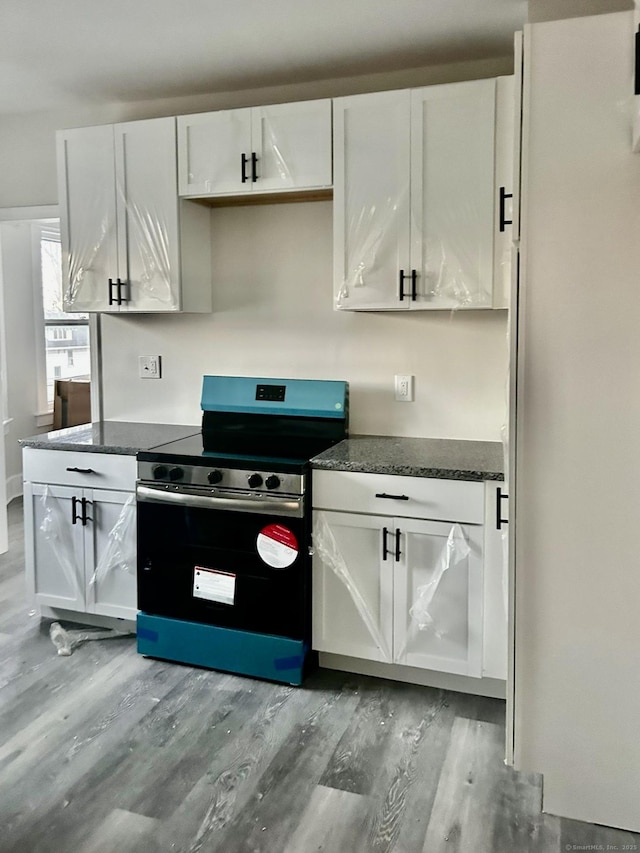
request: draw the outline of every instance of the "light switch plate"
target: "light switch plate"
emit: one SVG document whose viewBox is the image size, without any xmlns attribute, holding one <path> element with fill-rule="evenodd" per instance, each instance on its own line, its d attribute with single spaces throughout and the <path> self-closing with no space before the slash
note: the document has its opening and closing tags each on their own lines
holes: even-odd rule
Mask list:
<svg viewBox="0 0 640 853">
<path fill-rule="evenodd" d="M 144 379 L 161 379 L 161 356 L 157 355 L 153 355 L 151 356 L 139 356 L 139 378 Z"/>
</svg>

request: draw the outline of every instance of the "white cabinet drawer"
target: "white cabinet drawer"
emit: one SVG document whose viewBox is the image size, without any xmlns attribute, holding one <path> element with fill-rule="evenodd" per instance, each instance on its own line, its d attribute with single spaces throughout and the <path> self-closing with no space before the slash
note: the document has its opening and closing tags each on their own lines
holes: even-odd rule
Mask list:
<svg viewBox="0 0 640 853">
<path fill-rule="evenodd" d="M 484 484 L 480 482 L 361 473 L 357 472 L 313 470 L 313 508 L 362 513 L 441 520 L 477 524 L 484 523 Z"/>
<path fill-rule="evenodd" d="M 134 491 L 137 469 L 136 456 L 29 448 L 23 450 L 23 476 L 25 481 L 73 486 L 79 488 L 95 488 Z"/>
</svg>

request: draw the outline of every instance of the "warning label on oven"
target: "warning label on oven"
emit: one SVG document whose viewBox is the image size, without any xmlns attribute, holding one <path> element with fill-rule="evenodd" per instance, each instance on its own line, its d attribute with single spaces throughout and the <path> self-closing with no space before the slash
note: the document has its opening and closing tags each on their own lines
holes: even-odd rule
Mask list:
<svg viewBox="0 0 640 853">
<path fill-rule="evenodd" d="M 270 524 L 263 528 L 257 536 L 257 552 L 266 564 L 274 568 L 286 568 L 294 563 L 298 555 L 299 548 L 297 540 L 293 532 L 283 525 L 277 524 Z"/>
<path fill-rule="evenodd" d="M 236 574 L 218 571 L 196 566 L 194 570 L 193 595 L 194 597 L 230 605 L 234 605 L 235 594 Z"/>
</svg>

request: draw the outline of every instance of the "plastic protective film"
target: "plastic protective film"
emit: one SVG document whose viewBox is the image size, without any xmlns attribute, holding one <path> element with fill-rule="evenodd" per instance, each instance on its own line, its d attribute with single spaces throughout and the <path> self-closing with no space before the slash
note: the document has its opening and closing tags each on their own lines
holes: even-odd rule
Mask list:
<svg viewBox="0 0 640 853">
<path fill-rule="evenodd" d="M 292 159 L 285 156 L 286 152 L 274 126 L 274 122 L 266 116 L 263 117 L 265 138 L 264 142 L 268 146 L 274 166 L 283 185 L 290 186 L 295 186 L 296 183 L 292 169 L 293 166 Z M 286 135 L 282 135 L 284 140 Z"/>
<path fill-rule="evenodd" d="M 94 640 L 115 639 L 134 635 L 131 633 L 119 632 L 111 629 L 103 630 L 66 630 L 57 622 L 53 622 L 50 626 L 49 634 L 52 642 L 56 648 L 59 656 L 70 656 L 77 647 L 88 641 Z"/>
<path fill-rule="evenodd" d="M 346 224 L 345 247 L 345 275 L 336 299 L 336 308 L 348 307 L 347 300 L 357 301 L 354 290 L 368 288 L 373 277 L 380 272 L 385 257 L 393 256 L 399 227 L 398 220 L 406 205 L 409 194 L 409 188 L 407 184 L 397 197 L 388 196 L 381 204 L 362 205 L 351 213 Z M 347 205 L 350 210 L 352 205 Z"/>
<path fill-rule="evenodd" d="M 110 206 L 106 188 L 95 184 L 90 195 L 90 202 L 81 216 L 75 217 L 73 221 L 73 235 L 69 249 L 69 277 L 65 287 L 64 300 L 66 304 L 73 305 L 79 300 L 83 302 L 96 300 L 97 296 L 93 291 L 97 285 L 104 286 L 105 282 L 101 276 L 99 281 L 93 280 L 102 264 L 98 260 L 107 249 L 109 242 L 115 240 L 115 217 L 110 212 Z M 115 269 L 111 276 L 117 277 Z"/>
<path fill-rule="evenodd" d="M 324 513 L 315 511 L 313 526 L 313 542 L 314 554 L 318 556 L 324 566 L 330 569 L 346 588 L 358 612 L 372 639 L 381 652 L 386 662 L 392 662 L 391 651 L 381 632 L 376 618 L 367 604 L 351 573 L 327 522 Z"/>
<path fill-rule="evenodd" d="M 136 570 L 136 542 L 134 533 L 136 517 L 135 506 L 135 498 L 132 494 L 126 501 L 115 524 L 108 534 L 107 543 L 90 580 L 90 585 L 99 584 L 112 572 L 117 570 L 135 574 Z"/>
<path fill-rule="evenodd" d="M 164 304 L 171 304 L 173 299 L 171 283 L 171 270 L 168 225 L 160 210 L 150 210 L 150 199 L 145 199 L 145 204 L 139 204 L 131 194 L 126 194 L 122 185 L 118 182 L 117 191 L 121 207 L 126 211 L 127 223 L 129 276 L 134 279 L 144 295 Z"/>
<path fill-rule="evenodd" d="M 449 533 L 445 544 L 432 570 L 432 576 L 428 583 L 417 588 L 413 601 L 409 609 L 411 620 L 403 647 L 396 651 L 395 662 L 401 662 L 417 631 L 431 633 L 439 640 L 447 634 L 447 625 L 436 619 L 431 607 L 432 603 L 445 574 L 468 557 L 470 553 L 470 548 L 462 528 L 459 524 L 454 524 Z"/>
<path fill-rule="evenodd" d="M 73 593 L 82 597 L 84 593 L 79 578 L 80 568 L 77 563 L 73 538 L 68 522 L 63 513 L 58 501 L 51 493 L 49 486 L 45 486 L 43 494 L 40 499 L 42 510 L 42 521 L 40 525 L 40 531 L 44 537 L 51 545 L 51 552 L 55 557 Z"/>
</svg>

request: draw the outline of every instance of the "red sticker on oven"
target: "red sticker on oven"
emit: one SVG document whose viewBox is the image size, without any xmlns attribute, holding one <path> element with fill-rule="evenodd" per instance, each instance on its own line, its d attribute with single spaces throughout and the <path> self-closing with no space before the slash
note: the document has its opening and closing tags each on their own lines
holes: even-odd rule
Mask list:
<svg viewBox="0 0 640 853">
<path fill-rule="evenodd" d="M 279 569 L 286 568 L 294 563 L 298 555 L 299 546 L 294 533 L 285 526 L 278 524 L 270 524 L 263 528 L 257 536 L 257 551 L 264 562 L 271 567 Z"/>
</svg>

